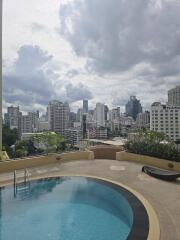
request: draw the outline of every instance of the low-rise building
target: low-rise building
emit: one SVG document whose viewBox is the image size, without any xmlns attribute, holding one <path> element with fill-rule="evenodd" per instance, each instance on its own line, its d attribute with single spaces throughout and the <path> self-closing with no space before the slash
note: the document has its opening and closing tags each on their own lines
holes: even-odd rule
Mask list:
<svg viewBox="0 0 180 240">
<path fill-rule="evenodd" d="M 65 138 L 67 139 L 68 143 L 72 144 L 73 145 L 77 145 L 79 142 L 80 141 L 82 140 L 82 130 L 80 129 L 68 128 L 70 129 L 65 129 Z"/>
<path fill-rule="evenodd" d="M 43 132 L 51 130 L 50 129 L 50 125 L 48 121 L 43 121 L 39 120 L 38 123 L 38 132 Z"/>
<path fill-rule="evenodd" d="M 27 133 L 22 133 L 21 138 L 21 140 L 30 140 L 33 136 L 37 135 L 41 135 L 44 133 L 38 133 L 30 132 L 32 133 L 27 132 L 29 133 L 25 132 Z"/>
<path fill-rule="evenodd" d="M 96 129 L 96 138 L 99 139 L 107 139 L 108 135 L 108 133 L 107 128 L 101 127 L 100 127 Z"/>
</svg>

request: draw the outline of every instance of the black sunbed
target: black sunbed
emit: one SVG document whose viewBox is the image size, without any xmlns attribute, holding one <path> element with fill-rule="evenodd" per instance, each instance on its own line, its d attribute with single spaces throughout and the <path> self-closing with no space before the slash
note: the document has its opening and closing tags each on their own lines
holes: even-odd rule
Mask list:
<svg viewBox="0 0 180 240">
<path fill-rule="evenodd" d="M 174 181 L 178 178 L 180 177 L 180 173 L 175 172 L 171 171 L 163 170 L 160 169 L 147 166 L 143 166 L 142 168 L 142 172 L 144 172 L 149 175 L 163 180 L 170 181 Z"/>
</svg>

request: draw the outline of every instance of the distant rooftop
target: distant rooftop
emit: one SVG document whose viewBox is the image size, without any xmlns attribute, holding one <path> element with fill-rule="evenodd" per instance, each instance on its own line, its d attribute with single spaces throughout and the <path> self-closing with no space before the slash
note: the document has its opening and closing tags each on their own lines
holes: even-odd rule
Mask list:
<svg viewBox="0 0 180 240">
<path fill-rule="evenodd" d="M 94 139 L 89 139 L 90 142 L 99 143 L 106 144 L 107 145 L 122 146 L 125 144 L 126 140 L 126 139 L 115 138 L 112 140 L 108 140 Z"/>
</svg>

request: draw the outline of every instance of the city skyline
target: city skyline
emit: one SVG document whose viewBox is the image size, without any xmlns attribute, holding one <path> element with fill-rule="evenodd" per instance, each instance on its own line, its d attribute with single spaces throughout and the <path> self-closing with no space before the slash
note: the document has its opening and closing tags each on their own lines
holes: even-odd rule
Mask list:
<svg viewBox="0 0 180 240">
<path fill-rule="evenodd" d="M 180 86 L 176 86 L 175 88 L 169 89 L 167 93 L 168 99 L 167 103 L 163 104 L 156 101 L 152 103 L 150 111 L 145 110 L 143 111 L 141 103 L 135 96 L 130 96 L 129 100 L 126 104 L 126 112 L 122 113 L 119 106 L 111 109 L 106 105 L 97 101 L 94 109 L 92 110 L 88 108 L 88 99 L 83 99 L 81 106 L 76 113 L 72 112 L 68 103 L 55 100 L 48 103 L 46 115 L 40 116 L 39 111 L 28 112 L 28 115 L 23 115 L 19 107 L 14 107 L 12 106 L 7 108 L 7 113 L 4 114 L 4 126 L 8 127 L 11 129 L 17 128 L 19 135 L 22 139 L 25 135 L 25 138 L 37 132 L 41 132 L 52 131 L 66 137 L 75 144 L 82 138 L 95 138 L 105 139 L 117 136 L 128 136 L 128 134 L 134 135 L 140 129 L 152 130 L 165 133 L 170 138 L 174 141 L 178 141 L 180 138 L 180 127 L 179 123 L 180 117 Z"/>
<path fill-rule="evenodd" d="M 40 112 L 42 113 L 42 115 L 46 114 L 46 109 L 48 105 L 51 101 L 58 101 L 64 103 L 68 102 L 67 103 L 69 104 L 71 112 L 78 112 L 79 109 L 82 109 L 83 112 L 83 107 L 84 101 L 87 101 L 88 103 L 86 104 L 89 105 L 89 100 L 86 99 L 86 98 L 79 101 L 81 103 L 77 106 L 79 107 L 76 109 L 71 108 L 71 104 L 67 101 L 63 101 L 63 98 L 62 100 L 56 99 L 52 99 L 54 100 L 49 101 L 45 107 L 44 111 Z M 145 109 L 144 107 L 143 109 L 143 102 L 139 99 L 136 98 L 136 96 L 129 96 L 129 97 L 123 106 L 119 104 L 120 105 L 115 105 L 109 109 L 115 109 L 116 107 L 120 107 L 121 111 L 122 109 L 121 113 L 125 113 L 126 111 L 126 105 L 127 105 L 129 101 L 132 97 L 139 101 L 142 107 L 142 110 L 143 112 L 148 110 L 149 111 L 153 102 Z M 89 109 L 90 111 L 95 109 L 97 103 L 103 104 L 105 106 L 110 107 L 105 103 L 107 102 L 95 102 L 93 106 L 92 104 L 89 108 L 87 105 L 88 111 Z M 34 111 L 39 111 L 39 109 L 29 109 L 29 111 L 23 111 L 22 108 L 21 110 L 24 114 L 28 114 L 26 113 Z M 22 107 L 20 105 L 11 103 L 13 104 L 6 105 L 8 106 L 6 107 L 12 107 L 10 106 L 17 107 L 21 108 Z M 177 88 L 180 88 L 180 84 L 179 86 L 174 86 L 174 88 L 169 89 L 168 92 L 173 90 Z M 164 104 L 168 103 L 168 96 L 166 92 L 166 102 L 160 102 Z M 3 109 L 3 114 L 6 113 L 7 108 L 5 109 Z M 157 102 L 159 101 L 154 101 Z"/>
<path fill-rule="evenodd" d="M 97 104 L 101 104 L 104 105 L 104 109 L 106 107 L 108 107 L 108 112 L 114 109 L 115 109 L 119 108 L 120 112 L 120 113 L 125 114 L 126 112 L 125 106 L 122 108 L 119 106 L 118 105 L 111 108 L 109 108 L 109 107 L 106 103 L 102 103 L 98 102 L 94 104 L 96 105 L 89 107 L 91 108 L 88 107 L 88 111 L 86 112 L 83 111 L 83 104 L 84 100 L 87 101 L 88 101 L 88 105 L 89 104 L 89 100 L 85 99 L 82 99 L 80 102 L 80 104 L 78 108 L 76 109 L 78 110 L 73 110 L 70 106 L 70 104 L 66 101 L 61 101 L 57 99 L 55 99 L 53 100 L 48 102 L 48 104 L 46 106 L 46 110 L 42 112 L 39 111 L 39 109 L 35 110 L 34 109 L 30 109 L 30 111 L 26 112 L 22 110 L 20 105 L 13 104 L 9 105 L 5 110 L 4 108 L 4 113 L 2 114 L 5 114 L 7 112 L 7 108 L 9 107 L 14 107 L 19 108 L 19 111 L 20 109 L 22 113 L 26 115 L 27 114 L 30 112 L 36 112 L 38 111 L 41 116 L 42 116 L 46 115 L 47 111 L 47 108 L 51 101 L 52 102 L 60 102 L 64 104 L 67 103 L 69 105 L 70 111 L 71 113 L 75 113 L 77 114 L 80 109 L 82 111 L 82 115 L 84 113 L 87 113 L 95 110 L 97 105 Z M 142 109 L 143 111 L 147 111 L 149 109 Z M 136 99 L 136 96 L 129 96 L 131 97 L 135 97 Z M 128 99 L 126 104 L 125 105 L 128 103 L 129 99 Z M 140 100 L 138 100 L 141 104 L 142 104 Z M 123 110 L 123 111 L 120 110 L 124 109 Z M 149 108 L 150 109 L 151 105 Z"/>
<path fill-rule="evenodd" d="M 17 0 L 13 1 L 5 0 L 3 8 L 3 103 L 4 110 L 10 104 L 19 104 L 23 111 L 39 110 L 44 111 L 47 104 L 50 100 L 57 99 L 63 101 L 68 101 L 73 109 L 79 108 L 81 101 L 87 97 L 90 109 L 98 102 L 105 103 L 112 108 L 118 106 L 123 107 L 128 100 L 130 95 L 136 95 L 143 105 L 143 109 L 150 109 L 151 103 L 155 101 L 166 102 L 166 91 L 178 84 L 180 75 L 179 64 L 180 60 L 178 48 L 179 34 L 179 21 L 180 6 L 177 1 L 146 1 L 142 0 L 128 1 L 104 1 L 100 0 L 92 1 L 55 0 L 52 5 L 51 0 L 27 1 Z M 99 12 L 101 17 L 99 21 Z"/>
</svg>

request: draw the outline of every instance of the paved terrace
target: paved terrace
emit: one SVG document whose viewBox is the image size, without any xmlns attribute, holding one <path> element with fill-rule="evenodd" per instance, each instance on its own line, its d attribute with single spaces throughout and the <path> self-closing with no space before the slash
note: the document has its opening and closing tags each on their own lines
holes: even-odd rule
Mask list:
<svg viewBox="0 0 180 240">
<path fill-rule="evenodd" d="M 36 167 L 29 169 L 30 174 L 31 178 L 42 177 L 46 177 L 70 174 L 74 175 L 79 174 L 85 175 L 84 174 L 96 176 L 105 178 L 122 183 L 132 188 L 143 195 L 149 202 L 153 207 L 157 213 L 160 225 L 161 231 L 161 240 L 180 240 L 180 181 L 173 183 L 167 182 L 153 178 L 141 172 L 142 165 L 137 163 L 127 162 L 123 161 L 109 160 L 104 159 L 100 160 L 88 160 L 74 161 L 51 164 L 39 167 Z M 13 173 L 5 173 L 0 175 L 0 186 L 8 184 L 12 181 Z M 23 176 L 23 173 L 19 170 L 18 176 Z"/>
</svg>

